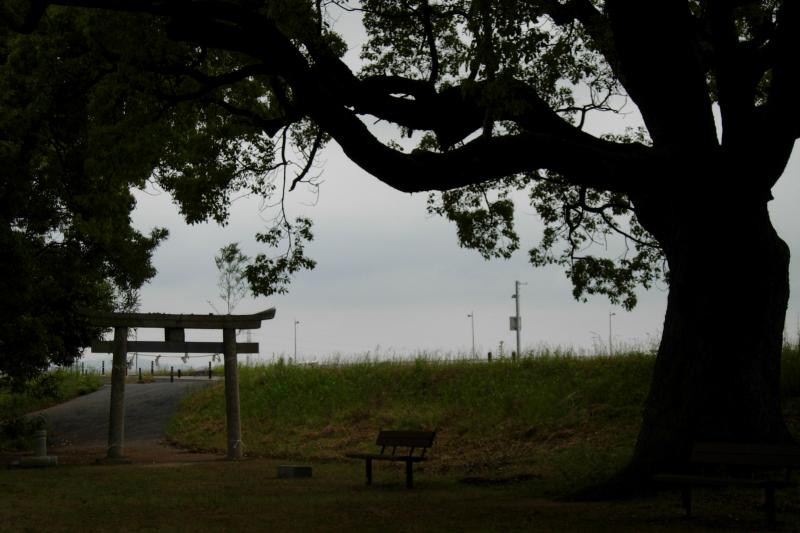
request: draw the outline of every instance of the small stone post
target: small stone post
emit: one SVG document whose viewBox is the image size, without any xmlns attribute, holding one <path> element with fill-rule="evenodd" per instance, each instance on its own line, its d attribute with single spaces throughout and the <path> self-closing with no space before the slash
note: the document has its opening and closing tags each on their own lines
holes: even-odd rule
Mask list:
<svg viewBox="0 0 800 533">
<path fill-rule="evenodd" d="M 46 430 L 37 430 L 34 434 L 34 455 L 38 457 L 43 457 L 47 456 L 47 448 L 46 446 L 47 434 Z"/>
<path fill-rule="evenodd" d="M 125 377 L 127 373 L 127 345 L 128 327 L 121 327 L 115 327 L 114 338 L 114 347 L 112 371 L 108 443 L 107 458 L 112 459 L 124 459 L 124 399 Z"/>
<path fill-rule="evenodd" d="M 235 329 L 225 328 L 223 332 L 224 365 L 225 381 L 227 439 L 227 458 L 231 460 L 241 459 L 243 454 L 241 438 L 240 408 L 236 340 L 236 334 Z"/>
<path fill-rule="evenodd" d="M 48 456 L 46 444 L 47 436 L 46 430 L 37 430 L 34 434 L 34 456 L 23 457 L 20 461 L 11 464 L 17 466 L 26 468 L 54 466 L 58 464 L 58 458 L 55 456 Z"/>
</svg>

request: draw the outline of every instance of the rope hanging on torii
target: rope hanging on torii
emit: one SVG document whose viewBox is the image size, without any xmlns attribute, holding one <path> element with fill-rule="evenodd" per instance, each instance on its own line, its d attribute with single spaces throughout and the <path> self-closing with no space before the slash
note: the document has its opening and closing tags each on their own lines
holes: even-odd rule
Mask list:
<svg viewBox="0 0 800 533">
<path fill-rule="evenodd" d="M 108 446 L 107 458 L 111 460 L 124 460 L 124 390 L 128 351 L 145 352 L 187 353 L 224 353 L 227 439 L 229 459 L 237 459 L 242 457 L 237 357 L 238 353 L 258 353 L 258 343 L 236 343 L 236 329 L 260 329 L 262 321 L 274 318 L 276 309 L 271 308 L 259 313 L 248 315 L 211 315 L 144 313 L 123 313 L 91 312 L 84 313 L 91 324 L 98 327 L 114 327 L 114 341 L 92 341 L 91 348 L 93 353 L 113 353 Z M 223 342 L 186 342 L 184 329 L 221 329 L 223 333 Z M 127 341 L 128 328 L 164 328 L 164 341 Z"/>
</svg>

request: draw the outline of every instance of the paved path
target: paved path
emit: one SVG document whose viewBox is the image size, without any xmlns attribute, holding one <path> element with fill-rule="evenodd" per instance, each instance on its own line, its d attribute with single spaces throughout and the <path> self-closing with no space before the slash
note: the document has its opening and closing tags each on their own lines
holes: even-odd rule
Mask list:
<svg viewBox="0 0 800 533">
<path fill-rule="evenodd" d="M 141 384 L 127 383 L 125 389 L 125 453 L 135 452 L 136 448 L 146 448 L 151 451 L 165 447 L 166 427 L 177 408 L 181 397 L 189 391 L 210 384 L 208 379 L 183 378 L 172 383 L 167 380 Z M 90 450 L 95 453 L 106 448 L 108 435 L 108 424 L 110 401 L 110 385 L 106 384 L 95 392 L 38 412 L 48 420 L 50 434 L 48 439 L 53 453 L 84 453 Z"/>
</svg>

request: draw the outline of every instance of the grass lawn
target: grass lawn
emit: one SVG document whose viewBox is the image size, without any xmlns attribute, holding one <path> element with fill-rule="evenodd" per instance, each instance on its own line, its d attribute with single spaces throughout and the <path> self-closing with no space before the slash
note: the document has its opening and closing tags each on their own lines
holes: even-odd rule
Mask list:
<svg viewBox="0 0 800 533">
<path fill-rule="evenodd" d="M 137 463 L 129 465 L 67 465 L 41 470 L 0 470 L 0 531 L 413 531 L 760 531 L 766 529 L 760 490 L 695 491 L 693 502 L 696 517 L 685 519 L 677 492 L 616 502 L 563 502 L 561 495 L 608 478 L 631 456 L 654 358 L 644 353 L 609 358 L 537 357 L 516 364 L 424 361 L 344 364 L 313 367 L 282 365 L 240 369 L 243 437 L 247 458 L 239 462 L 224 461 Z M 415 489 L 405 490 L 403 464 L 375 463 L 373 487 L 364 486 L 364 462 L 342 458 L 345 451 L 370 449 L 379 428 L 436 429 L 438 434 L 428 462 L 415 468 Z M 172 439 L 188 449 L 224 451 L 224 403 L 222 383 L 201 389 L 186 398 L 168 433 Z M 787 422 L 795 435 L 800 434 L 800 351 L 795 347 L 784 352 L 782 390 Z M 778 527 L 783 531 L 800 531 L 800 492 L 795 489 L 777 492 Z M 312 479 L 276 479 L 278 464 L 309 464 L 315 469 Z"/>
<path fill-rule="evenodd" d="M 402 467 L 380 464 L 375 469 L 375 485 L 367 488 L 363 483 L 363 462 L 314 462 L 312 479 L 276 479 L 277 460 L 249 459 L 239 462 L 218 461 L 190 463 L 72 466 L 38 470 L 0 470 L 0 531 L 248 531 L 701 531 L 724 530 L 758 531 L 764 529 L 764 518 L 759 506 L 761 495 L 755 491 L 699 492 L 695 499 L 696 518 L 685 519 L 674 492 L 632 501 L 589 503 L 559 502 L 541 498 L 535 480 L 489 486 L 475 486 L 451 477 L 419 471 L 413 491 L 404 488 Z M 800 501 L 796 495 L 781 493 L 778 497 L 778 517 L 780 530 L 800 530 Z"/>
</svg>

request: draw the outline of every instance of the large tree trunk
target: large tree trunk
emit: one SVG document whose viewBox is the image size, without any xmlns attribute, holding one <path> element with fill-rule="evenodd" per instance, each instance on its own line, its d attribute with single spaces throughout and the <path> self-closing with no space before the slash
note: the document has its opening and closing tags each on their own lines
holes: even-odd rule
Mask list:
<svg viewBox="0 0 800 533">
<path fill-rule="evenodd" d="M 789 296 L 789 250 L 771 225 L 765 199 L 741 197 L 725 201 L 718 196 L 681 205 L 679 200 L 655 216 L 657 237 L 664 247 L 669 265 L 670 279 L 668 303 L 662 337 L 642 424 L 630 470 L 642 479 L 655 471 L 668 471 L 685 464 L 693 441 L 784 442 L 791 439 L 782 417 L 779 384 L 780 363 L 785 315 Z"/>
</svg>

